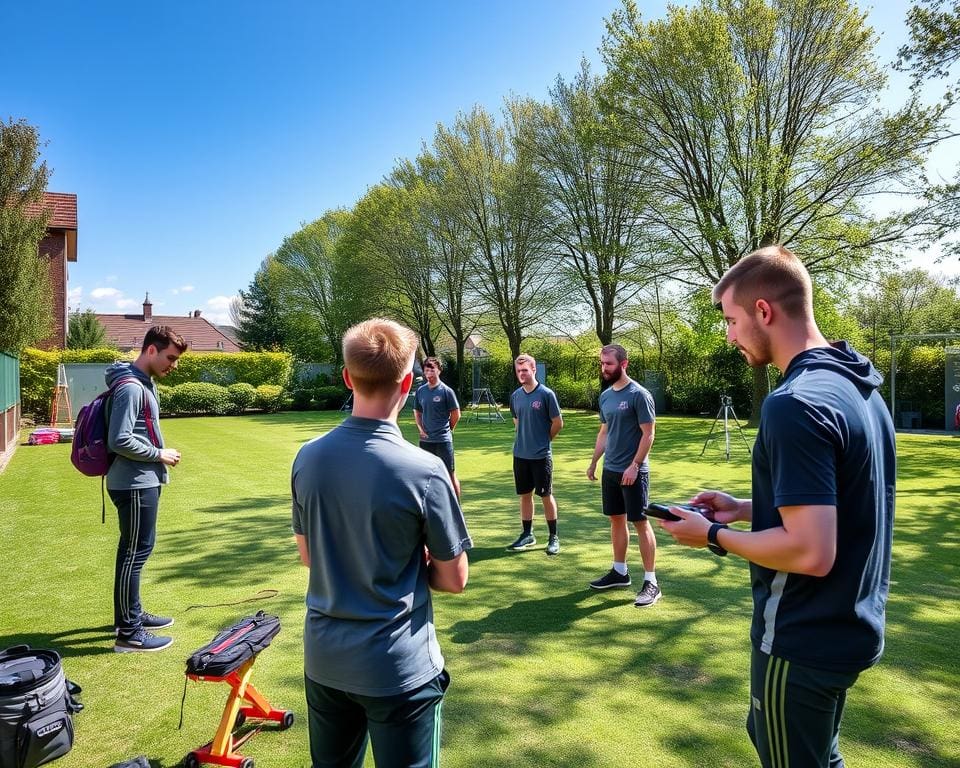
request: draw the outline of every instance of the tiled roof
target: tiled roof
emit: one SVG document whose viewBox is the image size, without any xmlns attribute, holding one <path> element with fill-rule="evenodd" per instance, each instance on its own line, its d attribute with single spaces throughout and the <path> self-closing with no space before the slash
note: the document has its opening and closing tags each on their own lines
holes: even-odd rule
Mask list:
<svg viewBox="0 0 960 768">
<path fill-rule="evenodd" d="M 44 192 L 42 203 L 28 205 L 25 210 L 30 215 L 35 217 L 45 210 L 50 212 L 50 217 L 47 228 L 56 229 L 77 230 L 77 195 L 73 193 L 66 193 Z"/>
<path fill-rule="evenodd" d="M 115 342 L 121 350 L 140 349 L 143 338 L 149 328 L 156 325 L 166 325 L 171 327 L 185 339 L 191 351 L 208 351 L 237 352 L 241 351 L 240 347 L 206 318 L 191 316 L 179 316 L 154 315 L 146 322 L 142 314 L 129 315 L 107 314 L 98 314 L 97 318 L 104 327 L 107 336 Z"/>
</svg>

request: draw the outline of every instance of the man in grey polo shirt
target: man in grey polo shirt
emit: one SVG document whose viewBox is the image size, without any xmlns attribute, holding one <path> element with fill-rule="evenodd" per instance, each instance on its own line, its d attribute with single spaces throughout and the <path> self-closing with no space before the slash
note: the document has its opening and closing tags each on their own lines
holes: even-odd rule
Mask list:
<svg viewBox="0 0 960 768">
<path fill-rule="evenodd" d="M 293 528 L 302 561 L 310 568 L 304 635 L 306 695 L 313 766 L 362 767 L 368 739 L 372 744 L 376 766 L 402 768 L 438 766 L 441 703 L 449 681 L 435 632 L 430 589 L 457 593 L 464 590 L 469 572 L 466 551 L 473 546 L 457 499 L 442 461 L 403 440 L 396 418 L 412 386 L 416 334 L 393 321 L 375 318 L 348 329 L 343 341 L 344 379 L 354 396 L 353 412 L 340 426 L 301 447 L 292 468 Z"/>
<path fill-rule="evenodd" d="M 662 597 L 655 573 L 656 538 L 644 511 L 648 503 L 649 477 L 648 455 L 655 437 L 655 406 L 651 394 L 627 375 L 628 358 L 626 350 L 620 345 L 611 344 L 603 347 L 600 354 L 601 376 L 610 386 L 604 390 L 599 399 L 600 428 L 591 462 L 586 473 L 591 482 L 596 480 L 596 467 L 601 456 L 605 454 L 601 483 L 602 507 L 610 522 L 613 561 L 610 571 L 589 584 L 594 590 L 630 586 L 631 580 L 626 563 L 630 535 L 628 522 L 633 523 L 637 534 L 642 561 L 645 569 L 643 584 L 633 604 L 640 609 L 652 605 Z"/>
<path fill-rule="evenodd" d="M 513 459 L 516 492 L 520 497 L 520 505 L 522 529 L 520 536 L 507 548 L 512 551 L 523 551 L 537 544 L 532 531 L 534 508 L 533 494 L 540 496 L 549 533 L 546 554 L 555 556 L 560 550 L 557 528 L 557 504 L 552 492 L 552 441 L 563 427 L 563 420 L 555 393 L 536 380 L 536 361 L 531 355 L 521 354 L 515 360 L 515 372 L 521 386 L 511 394 L 510 407 L 516 430 Z"/>
<path fill-rule="evenodd" d="M 436 357 L 426 357 L 422 367 L 426 382 L 417 389 L 414 402 L 414 416 L 420 437 L 419 447 L 439 457 L 447 469 L 453 486 L 459 500 L 461 491 L 459 482 L 456 475 L 452 434 L 460 418 L 460 408 L 455 392 L 439 379 L 443 363 Z"/>
</svg>

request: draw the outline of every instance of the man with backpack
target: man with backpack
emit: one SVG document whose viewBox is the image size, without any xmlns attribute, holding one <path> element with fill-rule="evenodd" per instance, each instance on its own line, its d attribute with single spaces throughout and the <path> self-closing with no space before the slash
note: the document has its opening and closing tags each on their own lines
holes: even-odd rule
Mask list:
<svg viewBox="0 0 960 768">
<path fill-rule="evenodd" d="M 114 590 L 114 619 L 117 635 L 114 650 L 118 652 L 146 652 L 163 650 L 173 642 L 173 638 L 154 635 L 150 630 L 171 626 L 175 620 L 143 611 L 140 599 L 140 576 L 146 561 L 154 547 L 161 486 L 169 481 L 168 468 L 178 464 L 181 457 L 179 450 L 165 447 L 159 426 L 159 403 L 153 378 L 165 376 L 176 368 L 179 357 L 188 348 L 184 339 L 168 326 L 154 326 L 145 334 L 140 355 L 133 363 L 117 362 L 107 368 L 106 382 L 112 393 L 108 408 L 107 444 L 114 457 L 106 476 L 107 490 L 118 511 L 120 535 L 116 558 Z"/>
</svg>

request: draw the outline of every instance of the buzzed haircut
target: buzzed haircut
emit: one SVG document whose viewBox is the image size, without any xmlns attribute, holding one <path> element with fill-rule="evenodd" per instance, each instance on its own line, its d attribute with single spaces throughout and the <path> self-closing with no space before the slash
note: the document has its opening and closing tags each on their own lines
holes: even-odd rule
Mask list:
<svg viewBox="0 0 960 768">
<path fill-rule="evenodd" d="M 170 326 L 162 326 L 158 325 L 150 328 L 145 335 L 142 343 L 141 352 L 146 352 L 149 346 L 153 345 L 159 353 L 171 345 L 175 346 L 181 354 L 187 350 L 188 346 L 187 342 Z"/>
<path fill-rule="evenodd" d="M 614 355 L 618 363 L 621 363 L 629 359 L 627 351 L 623 346 L 616 344 L 609 344 L 602 347 L 601 354 Z"/>
<path fill-rule="evenodd" d="M 409 371 L 418 345 L 418 337 L 412 330 L 392 320 L 381 318 L 371 318 L 348 329 L 344 336 L 342 344 L 344 362 L 354 388 L 362 394 L 372 395 L 391 392 Z"/>
<path fill-rule="evenodd" d="M 424 359 L 422 367 L 426 368 L 427 367 L 431 366 L 437 369 L 438 372 L 443 370 L 443 365 L 439 358 L 431 356 Z"/>
<path fill-rule="evenodd" d="M 534 357 L 528 354 L 523 353 L 518 355 L 514 362 L 515 366 L 521 363 L 529 363 L 536 370 L 536 362 Z"/>
<path fill-rule="evenodd" d="M 787 316 L 794 319 L 812 315 L 812 284 L 805 266 L 791 251 L 779 244 L 758 249 L 739 261 L 723 275 L 712 291 L 712 302 L 719 307 L 722 295 L 732 287 L 732 301 L 751 312 L 757 299 L 763 299 L 772 304 L 778 305 Z"/>
</svg>

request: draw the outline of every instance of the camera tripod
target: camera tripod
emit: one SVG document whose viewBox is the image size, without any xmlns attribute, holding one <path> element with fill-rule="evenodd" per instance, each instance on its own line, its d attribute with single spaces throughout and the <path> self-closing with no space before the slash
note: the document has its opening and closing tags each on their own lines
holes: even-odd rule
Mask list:
<svg viewBox="0 0 960 768">
<path fill-rule="evenodd" d="M 732 398 L 727 395 L 721 395 L 721 406 L 704 443 L 700 456 L 703 456 L 710 441 L 715 438 L 714 432 L 722 417 L 723 423 L 723 430 L 725 442 L 725 455 L 726 461 L 730 461 L 731 447 L 730 426 L 729 422 L 731 418 L 735 424 L 737 431 L 744 443 L 749 453 L 752 453 L 749 443 L 744 435 L 739 421 L 732 405 Z"/>
</svg>

